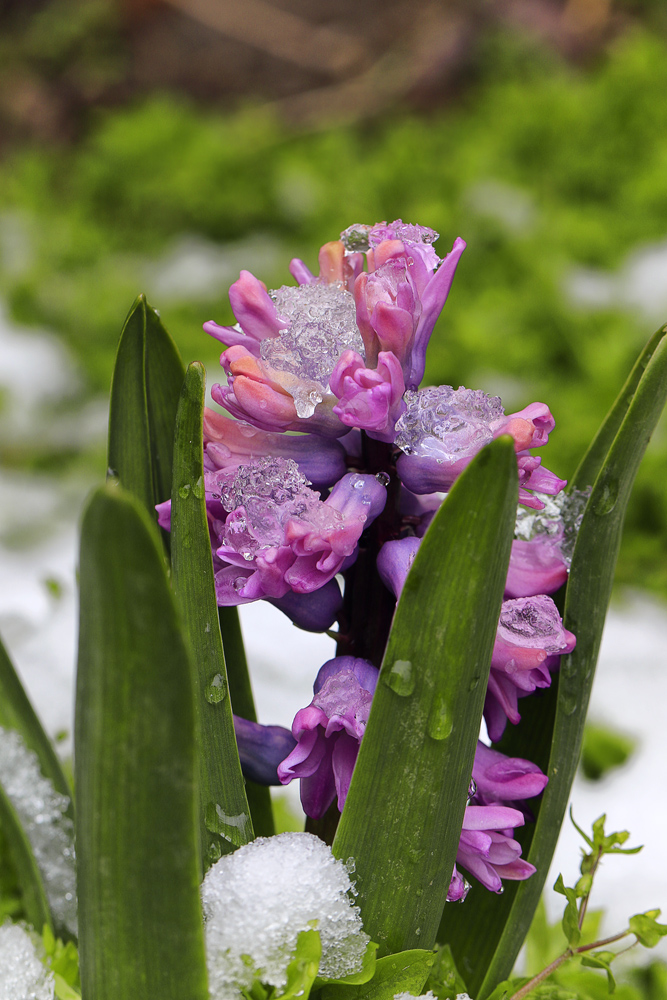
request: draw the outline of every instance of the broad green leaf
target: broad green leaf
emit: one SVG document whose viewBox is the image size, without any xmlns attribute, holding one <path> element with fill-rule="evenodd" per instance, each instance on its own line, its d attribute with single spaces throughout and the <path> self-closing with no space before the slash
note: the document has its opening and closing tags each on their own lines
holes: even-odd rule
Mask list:
<svg viewBox="0 0 667 1000">
<path fill-rule="evenodd" d="M 407 992 L 416 997 L 421 994 L 434 962 L 434 952 L 422 949 L 413 949 L 379 959 L 376 964 L 375 975 L 371 980 L 361 985 L 347 985 L 340 983 L 325 985 L 321 992 L 321 1000 L 392 1000 L 396 993 Z"/>
<path fill-rule="evenodd" d="M 158 532 L 140 503 L 119 487 L 105 487 L 94 494 L 83 517 L 80 562 L 81 607 L 76 701 L 75 764 L 81 983 L 83 995 L 101 1000 L 131 997 L 135 1000 L 208 1000 L 199 886 L 199 851 L 196 734 L 191 657 L 167 577 Z"/>
<path fill-rule="evenodd" d="M 253 722 L 258 722 L 239 618 L 238 608 L 234 607 L 218 607 L 218 613 L 225 657 L 231 702 L 234 714 Z M 248 780 L 246 780 L 246 793 L 256 836 L 273 836 L 276 831 L 272 804 L 269 788 Z"/>
<path fill-rule="evenodd" d="M 108 459 L 109 475 L 117 478 L 122 486 L 140 500 L 154 519 L 155 505 L 169 498 L 171 489 L 173 436 L 175 418 L 184 370 L 177 348 L 162 324 L 158 312 L 148 305 L 144 296 L 140 295 L 132 306 L 121 333 L 112 380 L 109 425 Z"/>
<path fill-rule="evenodd" d="M 235 737 L 226 668 L 218 617 L 210 537 L 205 502 L 202 432 L 205 385 L 203 365 L 195 361 L 187 370 L 176 419 L 171 497 L 171 545 L 172 579 L 196 665 L 194 680 L 196 709 L 198 717 L 198 749 L 201 809 L 202 860 L 204 871 L 220 857 L 253 840 L 253 831 Z"/>
<path fill-rule="evenodd" d="M 38 757 L 42 774 L 51 781 L 57 792 L 72 799 L 72 793 L 59 760 L 47 735 L 44 731 L 12 664 L 3 644 L 0 639 L 0 727 L 17 731 L 29 749 L 35 752 Z M 69 815 L 72 815 L 72 808 L 70 804 Z"/>
<path fill-rule="evenodd" d="M 648 913 L 631 916 L 629 923 L 629 928 L 643 946 L 650 948 L 655 947 L 663 936 L 667 935 L 667 925 L 658 923 L 656 919 Z"/>
<path fill-rule="evenodd" d="M 20 887 L 22 902 L 28 922 L 40 931 L 46 925 L 52 928 L 53 922 L 42 874 L 34 856 L 32 848 L 22 824 L 9 798 L 0 783 L 0 824 L 8 844 Z"/>
<path fill-rule="evenodd" d="M 449 945 L 444 945 L 436 952 L 434 964 L 425 986 L 426 991 L 432 991 L 439 1000 L 455 1000 L 458 995 L 467 992 L 467 986 L 458 971 Z"/>
<path fill-rule="evenodd" d="M 320 935 L 318 931 L 314 929 L 300 932 L 298 936 L 294 957 L 287 967 L 286 973 L 287 979 L 284 991 L 275 995 L 283 1000 L 292 1000 L 297 997 L 307 1000 L 317 976 L 322 950 Z"/>
<path fill-rule="evenodd" d="M 423 539 L 398 603 L 366 730 L 333 847 L 334 854 L 341 859 L 354 858 L 359 901 L 367 933 L 379 943 L 380 953 L 395 953 L 417 945 L 432 948 L 446 898 L 462 825 L 508 563 L 517 503 L 516 459 L 511 439 L 503 437 L 483 449 L 456 482 Z"/>
<path fill-rule="evenodd" d="M 612 411 L 611 426 L 621 422 L 594 484 L 575 547 L 564 603 L 564 625 L 578 637 L 575 651 L 561 659 L 560 669 L 547 692 L 521 701 L 522 723 L 508 729 L 497 749 L 511 756 L 528 757 L 548 773 L 550 780 L 540 802 L 530 803 L 538 819 L 517 833 L 527 859 L 538 869 L 530 879 L 517 883 L 506 882 L 504 896 L 491 895 L 480 888 L 470 895 L 456 917 L 443 921 L 440 940 L 448 941 L 473 995 L 484 1000 L 509 973 L 525 937 L 543 888 L 567 805 L 579 758 L 584 726 L 606 611 L 609 602 L 625 511 L 636 473 L 667 396 L 667 343 L 661 330 L 651 343 L 650 360 L 635 368 L 635 391 L 628 405 L 626 386 Z M 577 473 L 576 487 L 583 488 L 589 484 Z"/>
</svg>

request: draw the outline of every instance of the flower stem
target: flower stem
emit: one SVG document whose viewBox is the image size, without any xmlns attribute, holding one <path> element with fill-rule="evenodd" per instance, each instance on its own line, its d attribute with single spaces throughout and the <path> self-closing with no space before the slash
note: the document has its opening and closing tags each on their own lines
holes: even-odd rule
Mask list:
<svg viewBox="0 0 667 1000">
<path fill-rule="evenodd" d="M 508 1000 L 522 1000 L 563 963 L 574 956 L 614 943 L 630 934 L 631 930 L 627 929 L 614 935 L 587 945 L 583 945 L 573 949 L 569 947 L 559 956 L 512 995 Z"/>
</svg>

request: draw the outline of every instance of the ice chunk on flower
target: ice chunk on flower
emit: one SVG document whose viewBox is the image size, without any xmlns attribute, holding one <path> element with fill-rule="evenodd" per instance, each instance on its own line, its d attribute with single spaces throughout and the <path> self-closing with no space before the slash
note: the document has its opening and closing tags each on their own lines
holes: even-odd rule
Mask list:
<svg viewBox="0 0 667 1000">
<path fill-rule="evenodd" d="M 402 992 L 394 995 L 393 1000 L 436 1000 L 435 994 L 430 990 L 423 994 L 416 996 L 408 992 Z"/>
<path fill-rule="evenodd" d="M 339 282 L 329 284 L 311 284 L 299 286 L 284 286 L 269 293 L 281 315 L 289 320 L 289 327 L 282 330 L 277 338 L 264 340 L 261 345 L 261 356 L 272 368 L 290 372 L 317 381 L 325 390 L 331 374 L 342 352 L 347 348 L 363 354 L 363 342 L 356 323 L 356 310 L 354 298 Z"/>
<path fill-rule="evenodd" d="M 42 774 L 36 753 L 26 746 L 22 738 L 17 732 L 0 727 L 0 782 L 21 821 L 42 876 L 49 903 L 55 918 L 73 934 L 77 933 L 77 913 L 75 859 L 72 821 L 66 814 L 70 800 L 56 791 L 51 781 Z"/>
<path fill-rule="evenodd" d="M 314 927 L 319 931 L 322 944 L 320 976 L 339 978 L 360 971 L 365 950 L 369 939 L 362 929 L 361 916 L 353 901 L 355 890 L 350 880 L 349 867 L 334 858 L 329 847 L 316 837 L 305 833 L 287 833 L 269 838 L 259 838 L 235 852 L 220 859 L 207 873 L 202 888 L 210 995 L 216 1000 L 233 1000 L 256 979 L 279 988 L 286 984 L 286 968 L 294 955 L 298 934 Z"/>
<path fill-rule="evenodd" d="M 48 971 L 39 959 L 31 937 L 21 926 L 7 921 L 0 928 L 0 1000 L 54 1000 L 54 974 Z"/>
</svg>

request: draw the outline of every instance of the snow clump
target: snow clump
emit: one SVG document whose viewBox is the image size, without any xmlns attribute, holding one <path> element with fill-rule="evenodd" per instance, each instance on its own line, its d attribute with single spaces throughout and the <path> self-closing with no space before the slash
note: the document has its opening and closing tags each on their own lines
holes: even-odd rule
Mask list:
<svg viewBox="0 0 667 1000">
<path fill-rule="evenodd" d="M 29 934 L 19 925 L 8 921 L 0 927 L 0 1000 L 54 1000 L 54 974 L 48 971 L 39 959 Z"/>
<path fill-rule="evenodd" d="M 338 978 L 360 971 L 369 937 L 363 932 L 360 914 L 352 899 L 356 892 L 350 880 L 350 866 L 334 858 L 329 847 L 314 835 L 303 833 L 285 833 L 271 838 L 259 838 L 219 860 L 207 873 L 202 888 L 210 996 L 216 1000 L 237 1000 L 242 990 L 250 987 L 255 979 L 280 988 L 285 986 L 287 965 L 294 958 L 298 933 L 314 928 L 320 932 L 322 947 L 319 976 Z"/>
</svg>

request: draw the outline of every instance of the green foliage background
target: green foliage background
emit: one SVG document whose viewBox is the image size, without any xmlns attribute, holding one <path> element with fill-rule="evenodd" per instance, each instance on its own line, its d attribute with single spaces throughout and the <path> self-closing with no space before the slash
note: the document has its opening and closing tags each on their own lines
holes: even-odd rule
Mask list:
<svg viewBox="0 0 667 1000">
<path fill-rule="evenodd" d="M 156 264 L 184 233 L 219 243 L 232 257 L 229 282 L 241 265 L 254 269 L 271 287 L 290 280 L 286 264 L 295 253 L 314 266 L 318 246 L 352 222 L 400 218 L 430 224 L 441 232 L 441 252 L 460 234 L 469 243 L 429 353 L 427 381 L 468 385 L 499 393 L 510 410 L 538 398 L 550 404 L 558 422 L 544 461 L 560 475 L 569 476 L 641 347 L 659 321 L 614 304 L 594 310 L 574 306 L 565 289 L 574 267 L 597 268 L 612 276 L 634 249 L 667 237 L 667 45 L 662 37 L 639 28 L 617 41 L 594 70 L 581 71 L 561 63 L 554 54 L 501 34 L 486 37 L 480 78 L 452 107 L 419 117 L 398 111 L 373 122 L 299 135 L 252 107 L 224 118 L 173 97 L 154 96 L 122 109 L 100 112 L 82 143 L 57 150 L 23 149 L 0 163 L 0 209 L 3 225 L 18 226 L 29 249 L 17 257 L 8 241 L 0 283 L 15 320 L 54 328 L 69 345 L 84 372 L 86 393 L 106 393 L 119 329 L 126 308 L 143 285 L 150 297 Z M 667 493 L 663 488 L 667 443 L 663 424 L 644 463 L 630 510 L 618 579 L 667 592 Z M 186 359 L 196 357 L 215 368 L 217 345 L 200 332 L 203 319 L 231 320 L 226 285 L 211 294 L 190 294 L 154 302 Z M 14 451 L 6 445 L 0 459 L 12 465 L 55 465 L 54 456 Z"/>
</svg>

